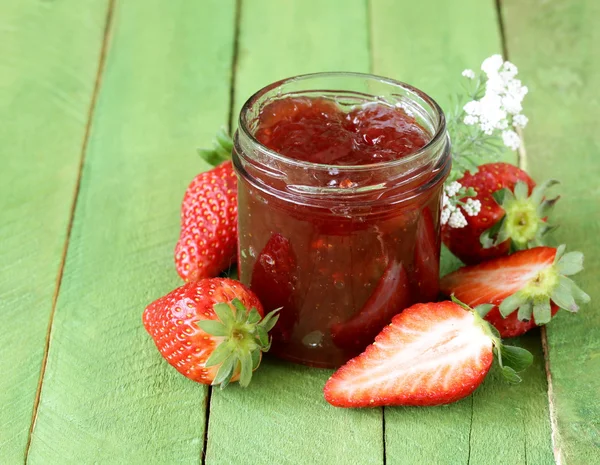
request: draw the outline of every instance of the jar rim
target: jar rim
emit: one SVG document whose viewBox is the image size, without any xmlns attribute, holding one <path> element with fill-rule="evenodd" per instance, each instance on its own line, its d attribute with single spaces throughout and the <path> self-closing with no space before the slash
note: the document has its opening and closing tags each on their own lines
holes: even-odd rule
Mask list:
<svg viewBox="0 0 600 465">
<path fill-rule="evenodd" d="M 357 171 L 397 167 L 411 163 L 428 152 L 445 138 L 446 130 L 446 121 L 443 111 L 437 102 L 426 93 L 415 87 L 404 82 L 381 76 L 368 73 L 337 71 L 331 72 L 322 72 L 303 74 L 279 80 L 260 89 L 248 98 L 240 111 L 238 128 L 251 143 L 259 146 L 261 151 L 281 162 L 303 168 L 326 170 L 338 168 L 347 171 Z M 351 77 L 374 80 L 397 87 L 415 94 L 433 108 L 435 119 L 435 131 L 430 140 L 424 146 L 404 157 L 389 161 L 355 165 L 340 165 L 317 163 L 299 160 L 289 157 L 269 148 L 256 139 L 249 127 L 248 115 L 256 101 L 268 92 L 287 84 L 317 78 L 329 78 L 333 77 Z"/>
</svg>

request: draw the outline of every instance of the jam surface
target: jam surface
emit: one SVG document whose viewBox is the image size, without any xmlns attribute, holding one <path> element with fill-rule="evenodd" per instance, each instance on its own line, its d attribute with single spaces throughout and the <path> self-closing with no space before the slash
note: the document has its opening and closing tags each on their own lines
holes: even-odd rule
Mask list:
<svg viewBox="0 0 600 465">
<path fill-rule="evenodd" d="M 323 205 L 292 201 L 280 195 L 283 187 L 257 169 L 251 182 L 245 175 L 240 178 L 238 199 L 240 242 L 239 261 L 240 279 L 257 294 L 266 310 L 282 307 L 278 323 L 274 329 L 271 353 L 291 361 L 322 367 L 337 367 L 364 350 L 384 326 L 401 310 L 419 301 L 428 301 L 437 298 L 440 248 L 439 213 L 442 182 L 435 184 L 423 193 L 398 203 L 382 201 L 382 192 L 368 193 L 349 211 L 332 208 L 325 195 Z M 290 158 L 314 163 L 337 165 L 343 174 L 344 166 L 375 164 L 405 157 L 426 145 L 431 138 L 430 134 L 400 108 L 381 104 L 369 104 L 344 110 L 333 101 L 323 98 L 288 98 L 269 103 L 261 111 L 255 133 L 256 139 L 267 147 Z M 374 198 L 379 201 L 378 207 L 361 208 Z M 345 188 L 343 176 L 337 186 Z"/>
<path fill-rule="evenodd" d="M 430 136 L 420 125 L 401 108 L 378 103 L 363 105 L 346 112 L 331 99 L 299 97 L 277 100 L 265 106 L 260 112 L 258 129 L 255 136 L 265 146 L 288 157 L 307 162 L 334 165 L 359 165 L 390 161 L 401 158 L 418 150 L 429 142 Z"/>
</svg>

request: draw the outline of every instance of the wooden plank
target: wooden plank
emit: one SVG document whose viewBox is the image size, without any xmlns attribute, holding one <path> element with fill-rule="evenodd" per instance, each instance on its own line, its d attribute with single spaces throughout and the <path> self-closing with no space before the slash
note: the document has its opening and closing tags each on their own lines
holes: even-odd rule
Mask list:
<svg viewBox="0 0 600 465">
<path fill-rule="evenodd" d="M 31 464 L 66 463 L 199 463 L 203 448 L 206 388 L 182 377 L 161 358 L 140 322 L 145 305 L 180 284 L 173 263 L 173 251 L 179 228 L 179 205 L 186 185 L 197 172 L 207 168 L 196 155 L 195 147 L 209 145 L 217 127 L 225 123 L 229 112 L 230 75 L 234 32 L 234 1 L 218 0 L 195 2 L 148 0 L 118 2 L 114 11 L 109 50 L 90 137 L 68 253 L 53 326 L 47 368 L 29 455 Z"/>
<path fill-rule="evenodd" d="M 304 367 L 267 359 L 257 373 L 252 385 L 246 390 L 233 386 L 223 391 L 214 388 L 212 393 L 206 463 L 225 464 L 229 463 L 278 464 L 315 463 L 338 464 L 381 464 L 383 459 L 381 410 L 354 411 L 331 408 L 323 399 L 322 389 L 331 371 Z M 236 74 L 235 99 L 236 116 L 245 99 L 261 87 L 278 79 L 304 73 L 335 70 L 368 71 L 367 28 L 365 2 L 361 0 L 339 0 L 323 2 L 315 0 L 276 3 L 269 0 L 243 0 L 240 19 L 239 56 Z"/>
<path fill-rule="evenodd" d="M 486 464 L 513 464 L 524 463 L 532 457 L 537 458 L 531 463 L 548 463 L 552 461 L 545 378 L 541 358 L 541 346 L 538 333 L 517 341 L 532 350 L 537 357 L 535 365 L 527 371 L 523 385 L 513 387 L 501 380 L 495 371 L 472 397 L 449 406 L 430 409 L 385 409 L 386 452 L 387 464 L 457 463 Z M 424 90 L 438 100 L 442 106 L 447 105 L 450 92 L 460 92 L 461 71 L 466 68 L 477 68 L 485 57 L 502 51 L 502 43 L 493 2 L 482 2 L 475 0 L 463 0 L 459 3 L 428 0 L 419 2 L 386 0 L 371 0 L 373 61 L 374 72 L 411 83 Z M 456 268 L 460 263 L 444 250 L 442 274 Z M 506 160 L 516 162 L 515 154 L 507 154 Z"/>
<path fill-rule="evenodd" d="M 549 2 L 507 0 L 502 4 L 506 27 L 508 52 L 517 65 L 530 90 L 525 111 L 531 120 L 526 133 L 527 167 L 538 179 L 555 177 L 561 181 L 562 200 L 557 204 L 556 221 L 561 224 L 555 235 L 556 243 L 566 243 L 570 249 L 584 251 L 586 270 L 576 279 L 592 298 L 592 303 L 582 308 L 577 315 L 559 314 L 554 322 L 547 327 L 548 365 L 551 382 L 550 400 L 553 406 L 554 442 L 557 462 L 570 465 L 585 465 L 600 462 L 600 312 L 600 293 L 597 282 L 600 271 L 600 249 L 597 238 L 600 233 L 600 191 L 597 184 L 600 171 L 600 136 L 595 125 L 600 116 L 597 84 L 600 79 L 600 57 L 597 52 L 600 39 L 597 19 L 600 15 L 600 3 L 594 0 L 569 1 L 561 0 Z"/>
<path fill-rule="evenodd" d="M 52 308 L 79 171 L 79 163 L 99 59 L 108 1 L 96 1 L 81 9 L 78 0 L 67 0 L 60 2 L 0 2 L 0 157 L 2 164 L 0 171 L 0 313 L 4 321 L 0 341 L 0 463 L 23 463 L 35 401 L 37 385 L 44 356 L 47 330 Z"/>
</svg>

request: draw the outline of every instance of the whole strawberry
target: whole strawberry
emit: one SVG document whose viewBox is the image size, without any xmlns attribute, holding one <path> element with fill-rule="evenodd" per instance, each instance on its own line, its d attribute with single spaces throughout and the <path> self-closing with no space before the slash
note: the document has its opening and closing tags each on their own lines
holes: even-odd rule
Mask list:
<svg viewBox="0 0 600 465">
<path fill-rule="evenodd" d="M 231 161 L 227 161 L 231 158 L 232 143 L 226 133 L 222 132 L 217 136 L 215 149 L 200 151 L 201 155 L 210 163 L 217 166 L 209 171 L 197 175 L 186 190 L 181 207 L 181 227 L 180 236 L 175 249 L 175 261 L 178 274 L 186 281 L 191 281 L 218 276 L 220 272 L 230 267 L 235 261 L 237 249 L 237 179 Z"/>
<path fill-rule="evenodd" d="M 223 389 L 229 382 L 238 380 L 242 386 L 247 386 L 251 379 L 252 373 L 259 365 L 263 353 L 270 349 L 269 331 L 275 325 L 277 318 L 275 310 L 263 318 L 263 308 L 255 295 L 238 281 L 225 278 L 213 278 L 185 284 L 149 305 L 143 313 L 143 323 L 163 357 L 184 376 L 203 384 L 220 384 Z"/>
<path fill-rule="evenodd" d="M 565 247 L 561 246 L 556 249 L 549 247 L 537 247 L 527 250 L 519 251 L 509 256 L 495 259 L 476 265 L 463 267 L 443 277 L 440 284 L 441 291 L 446 295 L 453 295 L 469 306 L 478 306 L 482 304 L 490 304 L 486 312 L 481 314 L 487 321 L 494 325 L 503 338 L 519 336 L 537 326 L 548 323 L 560 308 L 575 313 L 579 307 L 578 303 L 588 303 L 591 298 L 568 277 L 577 273 L 583 269 L 583 255 L 579 252 L 564 253 Z"/>
<path fill-rule="evenodd" d="M 473 199 L 481 203 L 480 213 L 475 216 L 464 215 L 468 222 L 463 228 L 453 228 L 447 223 L 442 230 L 442 238 L 447 247 L 466 264 L 475 264 L 491 258 L 507 255 L 512 251 L 524 249 L 542 244 L 543 235 L 553 229 L 544 221 L 558 198 L 547 200 L 545 191 L 558 182 L 551 179 L 538 187 L 525 171 L 508 163 L 492 163 L 482 165 L 474 175 L 468 172 L 458 181 L 464 188 L 472 188 L 477 193 Z"/>
</svg>

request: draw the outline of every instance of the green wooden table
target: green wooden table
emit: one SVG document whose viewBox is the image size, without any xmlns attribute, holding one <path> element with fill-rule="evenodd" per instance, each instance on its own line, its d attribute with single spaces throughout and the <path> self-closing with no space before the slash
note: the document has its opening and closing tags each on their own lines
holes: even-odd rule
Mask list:
<svg viewBox="0 0 600 465">
<path fill-rule="evenodd" d="M 600 463 L 600 296 L 596 280 L 600 277 L 600 131 L 599 1 L 595 0 L 278 0 L 7 0 L 0 3 L 0 306 L 3 321 L 0 339 L 0 464 L 180 464 L 548 464 L 591 465 Z M 335 409 L 324 402 L 321 389 L 330 372 L 266 360 L 250 388 L 210 389 L 182 378 L 161 359 L 140 323 L 144 306 L 180 284 L 173 265 L 173 248 L 178 235 L 179 203 L 186 185 L 197 172 L 208 168 L 195 154 L 195 147 L 208 145 L 219 126 L 231 124 L 248 95 L 269 82 L 300 73 L 334 70 L 370 72 L 413 83 L 447 105 L 449 93 L 458 90 L 461 70 L 478 65 L 484 57 L 502 51 L 517 64 L 530 91 L 525 103 L 531 121 L 525 135 L 526 147 L 515 160 L 536 178 L 557 177 L 563 181 L 556 240 L 586 253 L 586 269 L 579 281 L 594 299 L 578 315 L 560 314 L 546 330 L 536 331 L 518 341 L 533 352 L 536 360 L 520 386 L 508 386 L 494 372 L 474 395 L 455 404 L 437 408 Z"/>
</svg>

